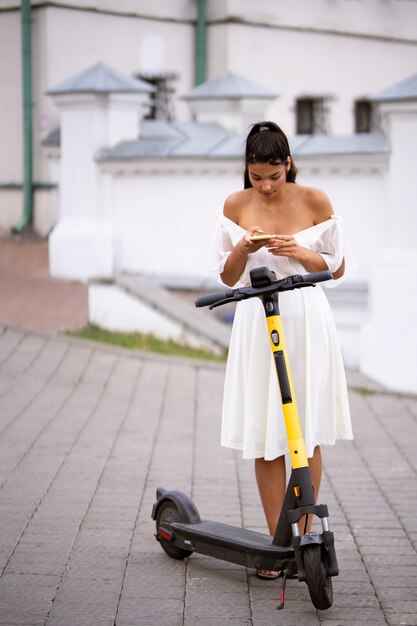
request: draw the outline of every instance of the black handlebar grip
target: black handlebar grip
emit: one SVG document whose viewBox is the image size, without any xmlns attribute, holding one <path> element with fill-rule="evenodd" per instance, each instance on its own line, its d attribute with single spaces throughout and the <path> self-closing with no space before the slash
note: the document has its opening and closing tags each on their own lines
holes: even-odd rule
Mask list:
<svg viewBox="0 0 417 626">
<path fill-rule="evenodd" d="M 232 297 L 234 293 L 233 290 L 227 290 L 227 291 L 219 293 L 208 294 L 208 295 L 198 297 L 195 301 L 195 306 L 200 307 L 209 306 L 218 302 L 225 299 Z"/>
<path fill-rule="evenodd" d="M 324 271 L 318 272 L 306 274 L 307 275 L 302 275 L 303 282 L 309 282 L 313 283 L 322 282 L 329 280 L 333 278 L 332 272 L 330 270 L 326 270 Z"/>
</svg>

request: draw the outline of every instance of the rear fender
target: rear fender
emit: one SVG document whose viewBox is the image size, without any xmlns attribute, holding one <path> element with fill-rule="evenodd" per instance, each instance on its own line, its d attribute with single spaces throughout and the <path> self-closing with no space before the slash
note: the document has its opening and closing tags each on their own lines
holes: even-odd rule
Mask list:
<svg viewBox="0 0 417 626">
<path fill-rule="evenodd" d="M 192 500 L 182 492 L 178 491 L 168 491 L 162 488 L 157 488 L 157 500 L 154 504 L 152 510 L 152 519 L 156 520 L 160 506 L 168 500 L 174 502 L 179 514 L 179 522 L 194 524 L 201 522 L 201 519 L 198 510 Z"/>
</svg>

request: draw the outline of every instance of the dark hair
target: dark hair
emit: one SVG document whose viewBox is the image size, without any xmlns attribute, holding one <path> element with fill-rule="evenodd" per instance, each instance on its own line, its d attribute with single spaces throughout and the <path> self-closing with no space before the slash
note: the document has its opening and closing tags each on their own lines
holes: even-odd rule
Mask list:
<svg viewBox="0 0 417 626">
<path fill-rule="evenodd" d="M 246 138 L 244 183 L 244 189 L 252 187 L 249 177 L 248 168 L 248 164 L 261 163 L 267 163 L 273 165 L 284 163 L 291 157 L 291 164 L 286 176 L 286 182 L 295 182 L 297 174 L 297 169 L 293 162 L 290 151 L 288 140 L 285 134 L 279 126 L 269 120 L 253 124 Z"/>
</svg>

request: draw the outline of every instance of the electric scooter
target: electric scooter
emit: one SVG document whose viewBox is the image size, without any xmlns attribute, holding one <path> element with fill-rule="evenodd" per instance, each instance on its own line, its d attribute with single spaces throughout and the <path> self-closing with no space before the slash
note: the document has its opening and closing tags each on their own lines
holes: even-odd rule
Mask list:
<svg viewBox="0 0 417 626">
<path fill-rule="evenodd" d="M 279 309 L 279 293 L 295 289 L 314 286 L 318 282 L 329 280 L 333 277 L 330 271 L 301 275 L 294 275 L 277 281 L 275 274 L 265 266 L 250 271 L 251 286 L 199 297 L 195 302 L 197 307 L 209 306 L 210 309 L 231 302 L 236 302 L 258 296 L 263 304 L 280 391 L 292 469 L 278 523 L 273 537 L 264 534 L 223 523 L 201 519 L 198 511 L 192 500 L 182 492 L 158 488 L 151 516 L 156 522 L 156 539 L 167 554 L 173 559 L 184 559 L 194 552 L 259 570 L 283 571 L 280 608 L 284 607 L 284 592 L 287 575 L 297 576 L 299 581 L 305 581 L 314 607 L 321 610 L 328 609 L 333 603 L 332 577 L 339 574 L 333 533 L 330 529 L 328 507 L 324 504 L 316 504 L 304 442 L 302 435 Z M 308 516 L 315 516 L 320 519 L 322 532 L 306 532 Z M 305 522 L 303 530 L 299 527 L 302 517 Z"/>
</svg>

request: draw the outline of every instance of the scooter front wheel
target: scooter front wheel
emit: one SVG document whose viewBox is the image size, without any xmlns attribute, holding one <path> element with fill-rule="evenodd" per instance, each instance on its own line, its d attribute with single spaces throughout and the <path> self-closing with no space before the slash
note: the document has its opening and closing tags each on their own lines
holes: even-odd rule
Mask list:
<svg viewBox="0 0 417 626">
<path fill-rule="evenodd" d="M 175 503 L 171 500 L 167 500 L 162 503 L 158 511 L 156 519 L 156 524 L 157 534 L 159 528 L 164 526 L 164 524 L 168 526 L 173 522 L 178 522 L 180 517 L 178 509 Z M 161 538 L 159 540 L 162 548 L 171 558 L 178 559 L 183 559 L 191 555 L 192 551 L 187 550 L 175 546 L 168 541 Z"/>
<path fill-rule="evenodd" d="M 315 608 L 321 610 L 325 610 L 331 607 L 333 602 L 333 595 L 332 582 L 327 570 L 325 552 L 320 544 L 307 545 L 303 549 L 303 559 L 306 578 L 306 582 L 312 602 Z"/>
</svg>

